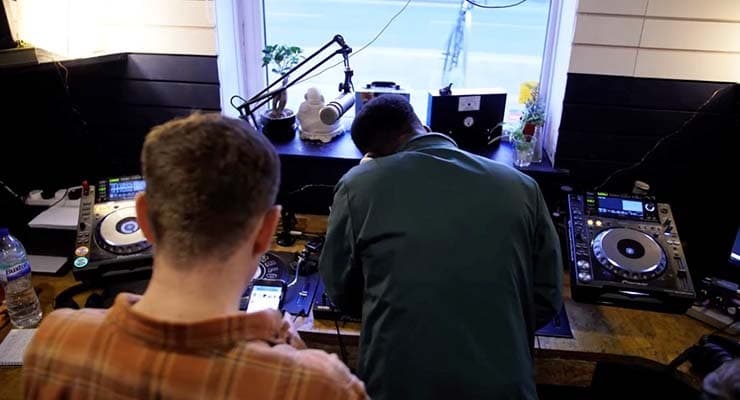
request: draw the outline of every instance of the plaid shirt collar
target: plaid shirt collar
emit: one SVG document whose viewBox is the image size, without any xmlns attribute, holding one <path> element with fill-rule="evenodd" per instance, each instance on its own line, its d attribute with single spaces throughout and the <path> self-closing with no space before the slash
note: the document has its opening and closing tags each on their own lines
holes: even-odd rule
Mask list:
<svg viewBox="0 0 740 400">
<path fill-rule="evenodd" d="M 108 312 L 105 319 L 107 323 L 117 325 L 121 330 L 142 341 L 166 348 L 186 348 L 195 349 L 200 348 L 213 349 L 214 347 L 227 346 L 237 342 L 261 340 L 274 345 L 289 343 L 289 326 L 282 318 L 280 312 L 273 310 L 266 310 L 249 314 L 245 313 L 215 317 L 211 319 L 190 323 L 169 322 L 151 318 L 133 310 L 132 306 L 139 300 L 140 296 L 121 292 L 116 298 L 114 304 Z"/>
</svg>

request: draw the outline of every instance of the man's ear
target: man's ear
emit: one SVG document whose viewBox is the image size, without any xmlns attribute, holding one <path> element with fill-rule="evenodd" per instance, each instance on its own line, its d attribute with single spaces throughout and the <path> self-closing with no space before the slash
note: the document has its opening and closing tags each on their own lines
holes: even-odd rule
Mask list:
<svg viewBox="0 0 740 400">
<path fill-rule="evenodd" d="M 145 192 L 140 192 L 136 194 L 135 201 L 135 205 L 137 217 L 137 222 L 144 235 L 149 243 L 155 244 L 156 240 L 148 215 L 148 203 L 146 197 Z"/>
<path fill-rule="evenodd" d="M 256 228 L 257 232 L 254 243 L 253 254 L 260 255 L 266 253 L 271 248 L 273 239 L 281 213 L 281 206 L 275 205 L 266 212 Z"/>
</svg>

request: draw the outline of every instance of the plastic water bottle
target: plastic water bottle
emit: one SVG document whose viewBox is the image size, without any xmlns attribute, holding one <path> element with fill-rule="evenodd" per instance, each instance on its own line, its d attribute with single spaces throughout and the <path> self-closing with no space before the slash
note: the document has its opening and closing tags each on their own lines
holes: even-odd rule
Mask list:
<svg viewBox="0 0 740 400">
<path fill-rule="evenodd" d="M 0 228 L 0 281 L 5 292 L 6 303 L 11 321 L 14 326 L 20 328 L 33 328 L 40 322 L 42 315 L 39 299 L 36 294 L 31 281 L 31 267 L 25 249 L 18 239 L 10 235 L 7 228 Z"/>
</svg>

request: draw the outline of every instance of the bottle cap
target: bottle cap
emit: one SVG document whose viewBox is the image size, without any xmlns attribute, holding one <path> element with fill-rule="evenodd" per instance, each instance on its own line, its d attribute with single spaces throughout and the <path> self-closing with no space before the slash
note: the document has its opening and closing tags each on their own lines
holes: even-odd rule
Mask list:
<svg viewBox="0 0 740 400">
<path fill-rule="evenodd" d="M 4 237 L 9 235 L 9 231 L 8 228 L 2 227 L 0 227 L 0 237 Z"/>
</svg>

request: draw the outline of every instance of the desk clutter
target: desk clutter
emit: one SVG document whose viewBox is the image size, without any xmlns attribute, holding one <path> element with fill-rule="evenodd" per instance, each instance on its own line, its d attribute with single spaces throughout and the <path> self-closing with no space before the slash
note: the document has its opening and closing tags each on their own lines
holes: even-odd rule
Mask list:
<svg viewBox="0 0 740 400">
<path fill-rule="evenodd" d="M 617 194 L 584 192 L 568 194 L 567 202 L 566 262 L 570 271 L 572 296 L 575 301 L 684 314 L 697 297 L 670 204 L 660 202 L 648 195 Z M 151 268 L 152 252 L 137 223 L 134 202 L 135 195 L 145 189 L 145 182 L 140 175 L 104 179 L 95 185 L 83 184 L 79 207 L 79 221 L 72 263 L 75 279 L 84 282 L 95 282 Z M 328 299 L 317 271 L 317 264 L 323 241 L 319 237 L 308 241 L 305 249 L 299 253 L 271 252 L 263 256 L 254 279 L 274 279 L 284 281 L 288 287 L 283 305 L 284 311 L 294 315 L 308 315 L 313 310 L 315 317 L 323 319 L 358 320 L 340 312 Z M 567 314 L 564 310 L 543 334 L 564 337 L 572 336 L 567 322 Z M 246 305 L 249 292 L 247 288 L 242 306 Z"/>
</svg>

